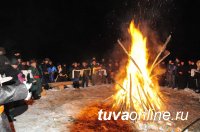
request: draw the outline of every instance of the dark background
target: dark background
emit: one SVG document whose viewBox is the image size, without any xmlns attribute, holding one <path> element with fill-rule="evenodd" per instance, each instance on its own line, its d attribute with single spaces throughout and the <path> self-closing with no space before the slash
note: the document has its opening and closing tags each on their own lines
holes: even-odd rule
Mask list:
<svg viewBox="0 0 200 132">
<path fill-rule="evenodd" d="M 116 40 L 122 36 L 122 27 L 128 25 L 132 19 L 139 23 L 142 21 L 147 21 L 149 27 L 156 31 L 159 37 L 160 41 L 164 41 L 169 34 L 172 34 L 172 40 L 168 47 L 172 54 L 169 58 L 173 58 L 177 56 L 185 60 L 190 58 L 195 59 L 199 59 L 200 47 L 200 22 L 199 18 L 200 6 L 198 0 L 78 0 L 68 1 L 69 0 L 54 1 L 16 0 L 18 1 L 8 1 L 0 2 L 0 46 L 5 47 L 7 52 L 11 53 L 16 51 L 20 51 L 25 59 L 34 58 L 41 59 L 45 57 L 49 57 L 57 62 L 69 62 L 83 60 L 96 56 L 97 58 L 108 57 L 116 45 Z"/>
</svg>

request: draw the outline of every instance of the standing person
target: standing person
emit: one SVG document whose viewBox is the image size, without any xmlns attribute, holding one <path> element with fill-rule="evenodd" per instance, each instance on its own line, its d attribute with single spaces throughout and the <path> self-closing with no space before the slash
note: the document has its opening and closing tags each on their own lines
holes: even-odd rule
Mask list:
<svg viewBox="0 0 200 132">
<path fill-rule="evenodd" d="M 166 63 L 163 61 L 164 62 L 160 62 L 162 63 L 158 66 L 163 70 L 165 71 L 160 75 L 158 76 L 159 80 L 159 85 L 162 86 L 166 86 L 167 82 L 166 84 L 166 77 L 167 73 L 166 75 L 167 71 Z"/>
<path fill-rule="evenodd" d="M 91 69 L 89 68 L 87 63 L 85 62 L 82 63 L 82 68 L 83 72 L 82 75 L 83 73 L 82 78 L 82 85 L 83 89 L 85 86 L 88 87 L 89 81 L 89 77 L 91 73 Z"/>
<path fill-rule="evenodd" d="M 33 79 L 32 77 L 31 81 L 33 84 L 31 90 L 33 97 L 35 100 L 40 98 L 41 97 L 42 87 L 42 82 L 39 71 L 37 68 L 37 64 L 36 60 L 31 60 L 30 65 L 31 63 L 31 68 L 30 66 L 29 71 L 30 69 L 33 76 Z"/>
<path fill-rule="evenodd" d="M 106 79 L 107 75 L 106 66 L 101 64 L 100 65 L 100 69 L 98 71 L 98 77 L 101 81 L 102 84 L 106 84 Z"/>
<path fill-rule="evenodd" d="M 98 80 L 98 71 L 100 68 L 98 64 L 97 65 L 96 60 L 93 60 L 91 66 L 91 73 L 92 71 L 91 76 L 92 79 L 91 79 L 93 87 L 97 82 Z"/>
<path fill-rule="evenodd" d="M 101 62 L 100 64 L 105 67 L 106 67 L 106 62 L 104 58 L 103 59 L 102 57 Z"/>
<path fill-rule="evenodd" d="M 113 69 L 115 74 L 117 74 L 119 70 L 119 65 L 118 61 L 115 61 Z"/>
<path fill-rule="evenodd" d="M 112 63 L 109 63 L 106 70 L 107 72 L 107 80 L 109 84 L 113 83 L 114 82 L 114 78 L 113 80 L 114 76 L 113 78 L 114 74 Z"/>
<path fill-rule="evenodd" d="M 186 88 L 187 82 L 186 77 L 187 79 L 187 68 L 184 63 L 185 62 L 181 61 L 180 65 L 177 70 L 178 76 L 178 89 L 182 89 Z"/>
<path fill-rule="evenodd" d="M 179 75 L 177 71 L 180 66 L 180 60 L 176 57 L 176 58 L 174 63 L 175 67 L 174 73 L 175 79 L 174 78 L 175 82 L 174 88 L 177 88 L 178 86 Z"/>
<path fill-rule="evenodd" d="M 80 86 L 79 79 L 80 81 L 80 73 L 81 71 L 79 67 L 78 68 L 78 63 L 75 62 L 73 66 L 72 74 L 73 86 L 75 88 L 79 88 Z"/>
<path fill-rule="evenodd" d="M 193 69 L 197 69 L 194 62 L 190 60 L 188 62 L 188 88 L 192 89 L 193 90 L 197 89 L 195 88 L 196 84 L 196 81 L 194 77 L 192 75 L 191 77 L 191 72 Z"/>
<path fill-rule="evenodd" d="M 43 77 L 42 75 L 43 86 L 44 84 L 44 89 L 48 90 L 49 89 L 50 89 L 49 85 L 47 84 L 50 83 L 48 70 L 49 66 L 49 60 L 50 62 L 49 58 L 45 58 L 45 59 L 42 65 L 41 64 L 42 73 Z"/>
<path fill-rule="evenodd" d="M 72 64 L 68 66 L 67 71 L 68 80 L 71 81 L 72 81 L 72 74 L 74 65 L 74 61 Z"/>
<path fill-rule="evenodd" d="M 196 88 L 195 92 L 200 93 L 200 60 L 198 60 L 196 64 L 197 65 L 197 69 L 193 69 L 191 72 L 193 73 L 191 74 L 195 79 L 196 77 Z"/>
<path fill-rule="evenodd" d="M 173 87 L 174 89 L 175 85 L 175 74 L 176 76 L 175 70 L 175 66 L 173 62 L 171 61 L 173 60 L 169 60 L 167 67 L 167 86 L 169 87 Z"/>
<path fill-rule="evenodd" d="M 55 74 L 57 71 L 56 67 L 54 66 L 52 61 L 49 61 L 49 65 L 48 69 L 49 77 L 50 82 L 54 82 L 55 76 Z"/>
</svg>

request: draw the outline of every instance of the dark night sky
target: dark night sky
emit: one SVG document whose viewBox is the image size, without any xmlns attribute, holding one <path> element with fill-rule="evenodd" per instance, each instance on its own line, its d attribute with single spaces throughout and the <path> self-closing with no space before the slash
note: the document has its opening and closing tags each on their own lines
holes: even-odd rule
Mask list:
<svg viewBox="0 0 200 132">
<path fill-rule="evenodd" d="M 172 40 L 168 48 L 172 52 L 172 56 L 180 56 L 183 58 L 193 58 L 198 59 L 200 51 L 200 41 L 199 37 L 200 25 L 199 15 L 200 9 L 200 3 L 196 0 L 117 0 L 76 0 L 70 1 L 66 0 L 56 1 L 40 1 L 36 2 L 35 0 L 20 0 L 16 1 L 8 1 L 0 2 L 0 46 L 5 47 L 8 52 L 15 50 L 20 50 L 26 58 L 40 58 L 49 57 L 54 60 L 67 62 L 76 61 L 82 59 L 90 58 L 93 56 L 101 57 L 109 54 L 113 50 L 116 43 L 116 40 L 122 36 L 122 25 L 129 23 L 132 18 L 139 21 L 145 20 L 149 22 L 149 26 L 158 33 L 161 41 L 164 41 L 169 34 L 172 33 Z"/>
</svg>

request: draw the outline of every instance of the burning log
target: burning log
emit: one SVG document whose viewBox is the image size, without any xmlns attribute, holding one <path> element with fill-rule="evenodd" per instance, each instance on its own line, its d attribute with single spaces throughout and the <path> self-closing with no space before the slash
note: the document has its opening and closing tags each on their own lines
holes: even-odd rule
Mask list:
<svg viewBox="0 0 200 132">
<path fill-rule="evenodd" d="M 153 84 L 151 83 L 149 83 L 147 79 L 144 78 L 145 76 L 144 77 L 142 71 L 136 62 L 131 55 L 129 55 L 128 51 L 126 49 L 120 41 L 119 39 L 118 42 L 118 43 L 126 54 L 127 54 L 136 67 L 140 73 L 143 79 L 143 80 L 147 80 L 148 84 L 151 85 Z M 147 98 L 148 104 L 150 104 L 151 107 L 149 108 L 153 109 L 153 107 L 151 105 L 150 101 L 148 101 L 148 98 L 145 92 L 143 91 L 141 92 L 143 92 L 145 97 Z M 155 67 L 163 60 L 170 54 L 168 54 L 162 58 L 158 63 L 156 63 Z M 165 44 L 166 45 L 167 45 L 171 37 L 171 35 L 170 35 L 167 40 Z M 158 96 L 160 99 L 162 98 L 158 95 Z M 121 88 L 125 89 L 122 87 L 121 87 Z M 165 49 L 164 47 L 163 49 Z M 162 53 L 161 51 L 160 53 Z"/>
<path fill-rule="evenodd" d="M 119 39 L 118 42 L 118 43 L 124 51 L 128 56 L 128 58 L 129 56 L 131 60 L 137 68 L 140 73 L 142 74 L 142 72 L 139 66 L 138 66 L 136 62 L 128 52 L 120 41 Z"/>
<path fill-rule="evenodd" d="M 142 72 L 142 71 L 136 62 L 133 58 L 128 52 L 121 42 L 120 41 L 119 39 L 118 42 L 118 43 L 121 47 L 131 60 L 136 67 L 139 72 L 144 80 L 148 80 L 149 79 L 145 79 L 145 77 Z M 149 84 L 150 84 L 150 83 L 149 82 Z"/>
<path fill-rule="evenodd" d="M 156 63 L 161 54 L 164 52 L 167 46 L 167 45 L 169 42 L 171 38 L 171 35 L 169 35 L 164 44 L 160 52 L 159 52 L 151 66 L 150 73 L 151 75 L 151 73 L 154 68 L 154 66 L 155 68 L 157 64 L 158 64 L 160 63 Z M 162 58 L 164 59 L 160 59 L 162 60 L 158 62 L 160 62 L 166 58 L 169 54 L 164 57 Z"/>
<path fill-rule="evenodd" d="M 152 70 L 162 62 L 166 57 L 170 55 L 170 53 L 171 52 L 167 51 L 166 55 L 163 57 L 155 64 L 154 65 L 152 68 Z M 152 71 L 151 70 L 151 72 L 152 72 Z"/>
</svg>

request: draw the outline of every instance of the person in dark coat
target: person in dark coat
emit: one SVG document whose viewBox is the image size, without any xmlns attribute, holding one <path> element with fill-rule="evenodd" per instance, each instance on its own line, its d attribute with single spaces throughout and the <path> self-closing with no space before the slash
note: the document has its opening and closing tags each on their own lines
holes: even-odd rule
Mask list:
<svg viewBox="0 0 200 132">
<path fill-rule="evenodd" d="M 98 72 L 101 68 L 97 63 L 95 59 L 92 60 L 91 69 L 91 81 L 93 86 L 97 84 L 99 82 L 98 77 Z"/>
<path fill-rule="evenodd" d="M 82 65 L 83 74 L 82 77 L 82 85 L 83 89 L 85 86 L 88 87 L 90 74 L 91 74 L 91 70 L 89 66 L 88 68 L 88 64 L 85 62 L 83 62 Z"/>
<path fill-rule="evenodd" d="M 196 81 L 194 77 L 190 75 L 192 74 L 191 73 L 192 69 L 197 69 L 195 63 L 193 61 L 189 60 L 188 63 L 188 78 L 187 76 L 188 80 L 188 88 L 192 89 L 193 90 L 197 89 L 195 88 L 196 86 Z"/>
<path fill-rule="evenodd" d="M 175 88 L 175 80 L 176 72 L 175 74 L 176 70 L 176 67 L 172 61 L 173 60 L 169 60 L 167 67 L 167 71 L 166 75 L 167 81 L 167 85 L 168 87 L 172 87 Z"/>
<path fill-rule="evenodd" d="M 178 86 L 178 80 L 179 76 L 178 71 L 177 71 L 180 66 L 180 60 L 177 58 L 176 58 L 174 63 L 175 67 L 174 73 L 173 73 L 175 77 L 174 81 L 175 81 L 173 88 L 177 88 Z"/>
<path fill-rule="evenodd" d="M 31 80 L 31 81 L 33 84 L 31 90 L 33 98 L 34 99 L 39 99 L 41 97 L 42 87 L 42 82 L 40 74 L 38 69 L 37 68 L 37 64 L 36 60 L 31 60 L 30 64 L 31 62 L 31 68 L 30 66 L 29 71 L 30 69 L 33 77 Z"/>
<path fill-rule="evenodd" d="M 192 75 L 193 73 L 192 77 L 193 75 L 196 80 L 196 88 L 195 92 L 200 93 L 200 60 L 198 60 L 196 64 L 197 65 L 197 69 L 193 69 L 192 71 L 193 72 Z"/>
<path fill-rule="evenodd" d="M 167 68 L 166 63 L 164 61 L 160 63 L 159 68 L 165 71 L 160 75 L 158 75 L 159 83 L 160 86 L 166 86 L 167 84 L 166 75 L 167 77 L 167 69 L 166 71 Z"/>
<path fill-rule="evenodd" d="M 72 75 L 73 85 L 74 88 L 79 88 L 80 86 L 80 82 L 79 84 L 81 71 L 79 67 L 78 68 L 78 63 L 74 63 L 72 73 L 73 71 Z"/>
<path fill-rule="evenodd" d="M 119 72 L 119 68 L 120 68 L 119 64 L 116 60 L 113 67 L 113 69 L 115 74 L 117 74 Z"/>
<path fill-rule="evenodd" d="M 109 84 L 113 83 L 114 81 L 114 71 L 112 63 L 109 63 L 106 69 L 107 73 L 107 80 Z"/>
<path fill-rule="evenodd" d="M 2 86 L 1 84 L 0 89 L 0 131 L 3 132 L 12 132 L 8 119 L 4 112 L 4 104 L 5 104 L 16 101 L 20 100 L 27 99 L 28 95 L 28 91 L 31 86 L 32 85 L 19 84 L 21 85 L 10 85 Z M 0 77 L 0 83 L 3 84 L 4 82 L 8 81 L 13 78 L 11 77 L 6 77 L 4 78 Z"/>
<path fill-rule="evenodd" d="M 16 58 L 11 58 L 9 62 L 9 65 L 6 65 L 4 72 L 5 75 L 7 76 L 11 76 L 13 79 L 5 83 L 7 85 L 9 85 L 16 84 L 16 85 L 23 82 L 24 81 L 20 79 L 24 78 L 22 77 L 22 73 L 18 70 L 18 62 Z"/>
<path fill-rule="evenodd" d="M 186 88 L 187 84 L 187 71 L 188 73 L 187 68 L 185 65 L 183 61 L 180 63 L 180 68 L 179 66 L 177 70 L 178 78 L 178 89 L 182 89 Z"/>
<path fill-rule="evenodd" d="M 49 85 L 47 84 L 50 83 L 48 70 L 49 66 L 49 63 L 50 59 L 49 58 L 45 58 L 44 62 L 41 66 L 42 72 L 42 76 L 43 74 L 42 79 L 43 85 L 46 90 L 50 89 Z"/>
<path fill-rule="evenodd" d="M 57 68 L 54 66 L 52 61 L 49 61 L 48 74 L 49 72 L 49 79 L 51 83 L 55 81 L 55 75 L 57 71 Z"/>
</svg>

